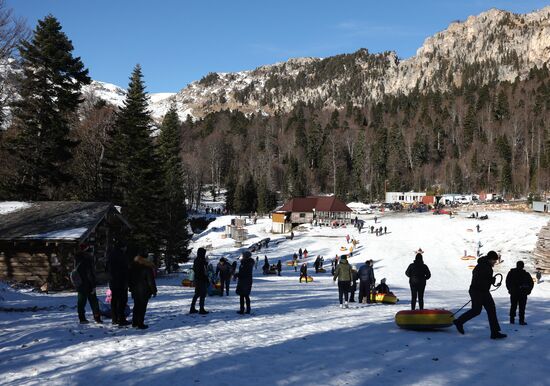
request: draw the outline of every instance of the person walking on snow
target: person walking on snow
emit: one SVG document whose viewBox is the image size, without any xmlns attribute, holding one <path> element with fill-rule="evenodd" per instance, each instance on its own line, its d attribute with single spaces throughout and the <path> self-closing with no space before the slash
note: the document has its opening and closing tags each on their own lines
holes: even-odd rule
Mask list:
<svg viewBox="0 0 550 386">
<path fill-rule="evenodd" d="M 333 278 L 334 282 L 338 281 L 339 302 L 341 308 L 349 308 L 348 302 L 348 298 L 350 290 L 352 277 L 352 269 L 350 265 L 347 260 L 347 256 L 342 254 L 340 261 L 337 266 L 335 270 Z"/>
<path fill-rule="evenodd" d="M 236 275 L 238 279 L 237 287 L 236 288 L 236 292 L 240 297 L 240 310 L 236 313 L 241 314 L 250 314 L 251 310 L 250 300 L 250 296 L 253 280 L 253 271 L 254 261 L 251 257 L 251 254 L 248 250 L 242 253 L 242 258 L 240 266 L 239 271 Z M 246 312 L 245 309 L 245 303 L 246 305 Z"/>
<path fill-rule="evenodd" d="M 358 276 L 360 281 L 359 286 L 359 303 L 371 303 L 371 288 L 374 286 L 375 280 L 374 272 L 372 266 L 372 260 L 367 260 L 363 266 L 361 266 L 358 272 Z"/>
<path fill-rule="evenodd" d="M 276 267 L 277 271 L 277 275 L 280 276 L 281 276 L 282 266 L 281 260 L 278 260 Z"/>
<path fill-rule="evenodd" d="M 109 287 L 111 291 L 111 310 L 112 324 L 117 324 L 120 326 L 126 326 L 130 324 L 126 319 L 125 311 L 128 301 L 129 264 L 128 257 L 124 251 L 125 247 L 121 241 L 118 238 L 114 243 L 114 247 L 110 253 L 108 259 L 109 283 Z"/>
<path fill-rule="evenodd" d="M 472 305 L 471 309 L 462 314 L 459 318 L 455 319 L 453 323 L 460 334 L 465 334 L 463 325 L 471 319 L 477 316 L 481 313 L 482 308 L 485 308 L 488 316 L 491 333 L 491 339 L 499 339 L 506 338 L 508 335 L 500 333 L 501 329 L 497 317 L 495 304 L 490 292 L 491 285 L 495 283 L 495 277 L 493 277 L 493 267 L 498 259 L 498 254 L 494 251 L 490 251 L 487 255 L 478 259 L 478 265 L 473 269 L 471 284 L 469 289 Z"/>
<path fill-rule="evenodd" d="M 208 263 L 206 259 L 206 251 L 203 247 L 197 249 L 197 256 L 194 261 L 193 265 L 194 277 L 195 293 L 192 299 L 190 310 L 190 314 L 198 313 L 202 315 L 208 314 L 204 307 L 205 305 L 205 299 L 209 282 L 207 269 Z M 199 300 L 199 305 L 200 309 L 197 311 L 195 307 L 197 300 Z"/>
<path fill-rule="evenodd" d="M 304 249 L 303 254 L 304 259 L 307 259 L 308 253 L 307 249 Z"/>
<path fill-rule="evenodd" d="M 223 256 L 219 261 L 216 270 L 216 276 L 218 276 L 220 280 L 220 296 L 223 296 L 224 288 L 227 296 L 229 296 L 229 291 L 230 283 L 232 275 L 232 270 L 226 259 Z"/>
<path fill-rule="evenodd" d="M 346 240 L 349 245 L 350 238 L 349 234 L 346 235 Z"/>
<path fill-rule="evenodd" d="M 525 321 L 525 310 L 527 301 L 527 297 L 532 291 L 534 284 L 530 274 L 524 270 L 524 265 L 523 261 L 518 261 L 516 264 L 516 268 L 510 270 L 506 277 L 506 286 L 510 295 L 511 306 L 510 309 L 510 323 L 514 325 L 515 321 L 516 310 L 519 303 L 519 325 L 528 325 Z"/>
<path fill-rule="evenodd" d="M 302 278 L 304 278 L 306 283 L 307 283 L 307 263 L 304 262 L 301 267 L 300 270 L 300 274 L 299 283 L 303 282 L 302 281 Z"/>
<path fill-rule="evenodd" d="M 80 323 L 83 324 L 89 323 L 85 316 L 85 306 L 88 301 L 92 309 L 94 320 L 98 323 L 102 323 L 100 315 L 99 305 L 96 293 L 96 278 L 91 255 L 86 251 L 89 245 L 82 244 L 80 247 L 81 250 L 75 254 L 75 269 L 78 273 L 80 279 L 80 283 L 74 283 L 78 294 L 77 309 Z"/>
<path fill-rule="evenodd" d="M 424 292 L 426 284 L 426 281 L 430 279 L 431 275 L 430 271 L 426 264 L 424 264 L 422 254 L 417 253 L 414 262 L 410 264 L 405 273 L 409 280 L 411 292 L 411 309 L 415 311 L 416 305 L 416 300 L 418 296 L 419 309 L 422 310 L 424 309 Z"/>
<path fill-rule="evenodd" d="M 141 329 L 147 329 L 149 325 L 143 324 L 148 302 L 151 296 L 156 297 L 157 293 L 157 289 L 154 276 L 155 265 L 146 258 L 147 253 L 138 253 L 134 258 L 130 270 L 129 287 L 134 301 L 133 312 L 132 326 Z"/>
</svg>

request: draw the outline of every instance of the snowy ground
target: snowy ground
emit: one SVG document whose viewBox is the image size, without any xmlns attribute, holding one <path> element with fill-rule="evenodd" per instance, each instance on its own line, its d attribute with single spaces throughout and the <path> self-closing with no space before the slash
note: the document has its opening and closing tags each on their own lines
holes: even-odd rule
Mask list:
<svg viewBox="0 0 550 386">
<path fill-rule="evenodd" d="M 252 297 L 253 316 L 236 315 L 238 302 L 233 283 L 230 297 L 207 297 L 207 308 L 213 312 L 208 316 L 187 315 L 193 290 L 179 286 L 182 274 L 158 279 L 159 295 L 151 301 L 146 318 L 151 328 L 143 331 L 91 324 L 82 326 L 77 323 L 75 293 L 47 295 L 0 286 L 0 307 L 8 308 L 40 307 L 34 312 L 0 312 L 0 385 L 96 385 L 101 384 L 198 385 L 364 385 L 374 383 L 378 385 L 550 385 L 547 369 L 550 358 L 550 277 L 535 287 L 526 307 L 528 326 L 508 325 L 509 301 L 504 287 L 494 292 L 501 325 L 508 338 L 501 341 L 490 341 L 486 313 L 465 325 L 467 335 L 461 336 L 452 328 L 440 331 L 417 332 L 398 329 L 394 322 L 395 312 L 408 308 L 410 298 L 405 270 L 418 248 L 423 248 L 425 260 L 432 272 L 425 294 L 426 308 L 444 308 L 455 311 L 467 301 L 472 262 L 459 259 L 464 253 L 475 254 L 480 241 L 482 253 L 494 249 L 502 253 L 503 262 L 494 270 L 505 275 L 518 259 L 525 259 L 527 270 L 534 272 L 528 256 L 536 241 L 536 233 L 550 218 L 540 215 L 509 212 L 489 212 L 489 221 L 467 220 L 464 213 L 453 218 L 429 214 L 387 215 L 379 220 L 379 226 L 388 226 L 388 234 L 380 237 L 364 232 L 359 236 L 354 228 L 340 229 L 316 228 L 297 231 L 293 241 L 268 233 L 269 219 L 260 219 L 257 225 L 250 225 L 248 245 L 265 237 L 281 242 L 261 251 L 260 260 L 266 254 L 271 262 L 288 260 L 298 248 L 307 248 L 312 260 L 321 253 L 330 267 L 330 260 L 346 244 L 345 237 L 348 233 L 360 242 L 351 262 L 357 265 L 372 257 L 377 279 L 387 278 L 387 283 L 400 299 L 397 305 L 362 305 L 343 310 L 337 307 L 337 290 L 328 274 L 314 274 L 314 283 L 298 284 L 298 273 L 285 265 L 282 277 L 262 276 L 260 270 L 256 271 Z M 194 247 L 212 244 L 212 257 L 235 251 L 231 240 L 220 238 L 230 217 L 220 217 L 195 241 Z M 374 225 L 370 215 L 365 225 Z M 477 233 L 475 227 L 479 223 L 482 232 Z"/>
</svg>

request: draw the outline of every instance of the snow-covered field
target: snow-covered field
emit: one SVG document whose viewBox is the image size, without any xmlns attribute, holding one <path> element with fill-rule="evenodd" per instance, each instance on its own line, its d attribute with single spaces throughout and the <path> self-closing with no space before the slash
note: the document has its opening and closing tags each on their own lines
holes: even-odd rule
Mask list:
<svg viewBox="0 0 550 386">
<path fill-rule="evenodd" d="M 550 362 L 550 278 L 543 276 L 543 282 L 535 287 L 528 301 L 526 318 L 528 326 L 508 325 L 509 298 L 504 287 L 494 292 L 500 323 L 508 338 L 500 341 L 490 340 L 486 312 L 465 325 L 466 335 L 459 335 L 453 327 L 440 331 L 418 332 L 399 329 L 394 322 L 395 312 L 409 308 L 408 282 L 404 272 L 419 247 L 425 251 L 424 259 L 433 274 L 427 285 L 425 298 L 426 308 L 445 308 L 456 312 L 467 301 L 472 262 L 459 259 L 465 253 L 476 254 L 479 241 L 484 254 L 492 248 L 502 253 L 503 262 L 494 269 L 505 275 L 518 259 L 525 259 L 527 271 L 534 273 L 529 254 L 536 242 L 536 233 L 550 218 L 541 215 L 510 212 L 489 212 L 489 221 L 467 220 L 465 212 L 451 219 L 447 215 L 417 214 L 388 215 L 379 219 L 379 226 L 388 227 L 388 234 L 378 237 L 365 231 L 358 235 L 356 229 L 308 228 L 295 232 L 294 241 L 286 240 L 283 236 L 269 234 L 270 219 L 260 219 L 256 225 L 250 225 L 248 245 L 268 236 L 273 240 L 269 248 L 260 250 L 260 265 L 265 253 L 272 263 L 283 259 L 283 277 L 262 276 L 260 269 L 256 270 L 252 296 L 252 316 L 237 316 L 238 302 L 233 283 L 230 297 L 208 297 L 205 304 L 212 313 L 206 316 L 187 315 L 193 290 L 179 286 L 182 274 L 158 279 L 159 295 L 150 302 L 145 322 L 151 327 L 146 331 L 112 328 L 110 323 L 83 325 L 77 323 L 75 293 L 47 295 L 0 286 L 0 307 L 7 308 L 40 307 L 34 312 L 0 312 L 0 385 L 98 385 L 103 384 L 198 385 L 550 385 L 547 366 Z M 284 264 L 298 248 L 308 248 L 311 263 L 318 254 L 324 255 L 330 273 L 330 260 L 346 243 L 346 233 L 360 241 L 351 262 L 358 266 L 367 259 L 373 259 L 377 280 L 384 278 L 401 300 L 397 305 L 353 305 L 349 310 L 337 307 L 337 290 L 329 274 L 312 274 L 315 282 L 298 284 L 298 274 Z M 211 255 L 217 258 L 226 253 L 237 254 L 231 240 L 222 238 L 223 226 L 230 223 L 230 217 L 220 217 L 194 241 L 194 247 L 212 244 Z M 370 215 L 365 226 L 375 225 Z M 476 224 L 480 224 L 481 232 L 476 232 Z M 105 287 L 98 290 L 103 296 Z"/>
</svg>

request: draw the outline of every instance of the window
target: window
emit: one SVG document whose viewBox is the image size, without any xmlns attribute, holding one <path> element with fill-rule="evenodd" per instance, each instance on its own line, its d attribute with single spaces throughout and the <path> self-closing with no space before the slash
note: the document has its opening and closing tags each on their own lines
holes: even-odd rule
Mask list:
<svg viewBox="0 0 550 386">
<path fill-rule="evenodd" d="M 300 213 L 299 217 L 301 218 L 305 218 L 306 214 L 304 213 Z"/>
</svg>

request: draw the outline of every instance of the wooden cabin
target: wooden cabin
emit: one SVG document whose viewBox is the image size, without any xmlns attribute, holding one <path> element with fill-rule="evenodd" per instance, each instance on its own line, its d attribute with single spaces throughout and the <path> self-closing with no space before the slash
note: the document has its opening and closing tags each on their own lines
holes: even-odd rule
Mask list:
<svg viewBox="0 0 550 386">
<path fill-rule="evenodd" d="M 114 238 L 129 231 L 130 226 L 113 204 L 108 202 L 52 202 L 14 203 L 0 203 L 0 279 L 30 284 L 45 290 L 68 288 L 69 284 L 69 273 L 74 267 L 74 255 L 83 245 L 87 245 L 93 254 L 96 271 L 99 279 L 106 278 L 106 259 L 110 241 Z M 12 209 L 2 210 L 11 204 Z"/>
</svg>

